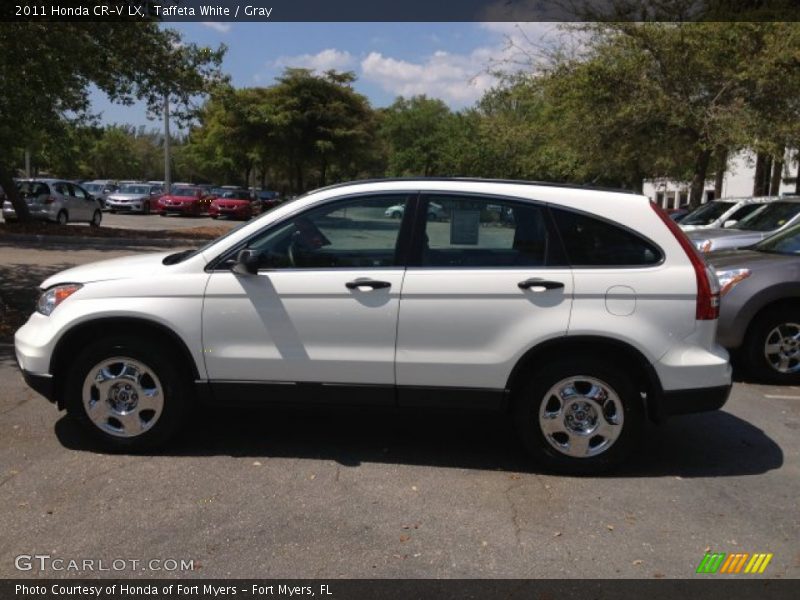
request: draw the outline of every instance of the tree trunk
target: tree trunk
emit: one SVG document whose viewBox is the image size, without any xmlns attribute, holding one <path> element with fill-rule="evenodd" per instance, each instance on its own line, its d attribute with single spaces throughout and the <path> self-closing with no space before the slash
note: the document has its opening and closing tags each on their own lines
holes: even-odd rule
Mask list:
<svg viewBox="0 0 800 600">
<path fill-rule="evenodd" d="M 695 208 L 701 204 L 705 185 L 706 177 L 712 153 L 707 149 L 703 149 L 698 154 L 696 158 L 690 190 L 690 196 L 689 200 L 690 210 Z"/>
<path fill-rule="evenodd" d="M 771 173 L 771 159 L 768 154 L 759 152 L 757 155 L 754 179 L 753 196 L 767 196 L 769 193 L 769 184 Z"/>
<path fill-rule="evenodd" d="M 4 167 L 0 165 L 0 186 L 2 186 L 4 192 L 14 208 L 18 222 L 30 222 L 32 219 L 26 202 L 21 197 L 13 180 L 12 174 Z"/>
<path fill-rule="evenodd" d="M 772 172 L 769 189 L 769 195 L 776 196 L 780 195 L 780 188 L 783 171 L 783 160 L 776 158 L 773 161 Z"/>
<path fill-rule="evenodd" d="M 796 195 L 800 195 L 800 151 L 797 152 L 796 159 L 798 164 L 798 168 L 795 185 L 795 193 Z"/>
<path fill-rule="evenodd" d="M 715 198 L 721 198 L 723 193 L 724 178 L 727 168 L 727 163 L 728 153 L 726 149 L 722 147 L 717 147 L 715 154 L 716 163 L 715 172 Z"/>
</svg>

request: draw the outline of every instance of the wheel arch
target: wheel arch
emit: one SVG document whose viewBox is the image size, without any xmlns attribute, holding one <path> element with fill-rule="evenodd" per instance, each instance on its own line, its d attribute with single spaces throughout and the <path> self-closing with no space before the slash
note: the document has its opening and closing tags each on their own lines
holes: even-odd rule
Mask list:
<svg viewBox="0 0 800 600">
<path fill-rule="evenodd" d="M 629 343 L 617 339 L 591 335 L 576 335 L 551 339 L 531 348 L 517 361 L 508 379 L 506 389 L 511 390 L 509 407 L 513 410 L 515 399 L 515 390 L 519 389 L 526 376 L 535 371 L 538 366 L 570 353 L 575 356 L 606 358 L 612 356 L 612 362 L 629 368 L 632 364 L 638 367 L 631 371 L 634 375 L 634 384 L 638 391 L 646 396 L 645 408 L 649 417 L 655 421 L 661 420 L 662 414 L 660 405 L 663 392 L 658 376 L 651 363 L 641 351 Z"/>
<path fill-rule="evenodd" d="M 90 341 L 115 335 L 131 335 L 158 342 L 164 347 L 175 351 L 176 359 L 183 370 L 194 379 L 199 379 L 199 369 L 187 345 L 178 334 L 163 324 L 142 317 L 106 317 L 83 322 L 72 327 L 58 340 L 51 357 L 50 368 L 55 384 L 54 395 L 59 408 L 64 408 L 64 394 L 65 374 L 71 363 L 71 359 Z"/>
</svg>

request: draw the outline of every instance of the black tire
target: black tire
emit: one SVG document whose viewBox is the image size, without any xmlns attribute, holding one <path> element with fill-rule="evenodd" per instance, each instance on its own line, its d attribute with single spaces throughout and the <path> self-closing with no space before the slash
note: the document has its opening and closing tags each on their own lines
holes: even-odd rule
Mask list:
<svg viewBox="0 0 800 600">
<path fill-rule="evenodd" d="M 102 221 L 102 213 L 100 210 L 96 210 L 93 215 L 93 217 L 91 221 L 90 222 L 90 226 L 95 227 L 99 227 Z"/>
<path fill-rule="evenodd" d="M 66 211 L 65 210 L 61 210 L 57 215 L 56 219 L 56 223 L 59 225 L 66 225 L 68 222 L 68 215 Z"/>
<path fill-rule="evenodd" d="M 190 376 L 175 364 L 174 356 L 162 349 L 163 345 L 125 335 L 96 340 L 81 351 L 69 368 L 65 386 L 65 405 L 68 413 L 87 433 L 95 441 L 106 450 L 134 452 L 149 450 L 162 446 L 176 435 L 187 419 L 191 402 L 189 390 Z M 151 385 L 160 388 L 162 403 L 157 414 L 153 411 L 155 421 L 142 433 L 128 437 L 110 433 L 96 424 L 89 415 L 84 400 L 84 383 L 90 375 L 105 359 L 121 357 L 140 363 L 156 376 L 159 386 L 150 378 Z M 106 420 L 108 428 L 113 425 L 113 416 Z M 110 403 L 106 400 L 101 409 Z M 97 403 L 105 401 L 101 397 Z M 147 380 L 148 374 L 142 379 Z"/>
<path fill-rule="evenodd" d="M 548 470 L 560 473 L 584 475 L 596 475 L 607 471 L 621 464 L 635 448 L 639 442 L 644 425 L 644 412 L 642 400 L 629 376 L 620 368 L 613 364 L 591 357 L 576 356 L 569 360 L 557 361 L 543 365 L 514 391 L 514 419 L 518 434 L 527 451 L 536 462 Z M 618 405 L 609 394 L 603 404 L 613 421 L 613 410 L 621 404 L 622 416 L 620 429 L 612 428 L 619 435 L 612 441 L 596 433 L 577 437 L 589 440 L 589 452 L 598 452 L 594 455 L 578 458 L 567 454 L 571 449 L 563 445 L 560 451 L 554 444 L 571 444 L 573 438 L 566 433 L 567 403 L 562 403 L 563 417 L 553 419 L 553 423 L 565 430 L 545 435 L 540 420 L 541 411 L 548 410 L 552 415 L 556 405 L 564 401 L 548 393 L 555 385 L 572 378 L 580 379 L 590 378 L 605 385 L 620 400 Z M 586 392 L 581 386 L 589 384 L 582 380 L 575 389 Z M 601 415 L 597 424 L 610 422 Z M 607 443 L 607 449 L 600 451 L 600 447 Z M 573 413 L 585 417 L 584 412 Z"/>
<path fill-rule="evenodd" d="M 150 215 L 151 211 L 150 201 L 144 203 L 142 211 L 143 215 Z"/>
<path fill-rule="evenodd" d="M 778 352 L 771 354 L 771 361 L 767 356 L 765 351 L 768 343 L 774 344 L 777 340 L 776 332 L 791 334 L 800 333 L 800 310 L 789 307 L 780 307 L 775 309 L 770 309 L 756 317 L 748 329 L 742 350 L 741 355 L 750 374 L 759 380 L 770 383 L 786 385 L 795 385 L 800 384 L 800 343 L 789 340 Z M 779 371 L 781 357 L 787 357 L 786 372 Z"/>
<path fill-rule="evenodd" d="M 114 209 L 109 209 L 109 212 L 112 214 L 116 214 L 117 211 Z"/>
</svg>

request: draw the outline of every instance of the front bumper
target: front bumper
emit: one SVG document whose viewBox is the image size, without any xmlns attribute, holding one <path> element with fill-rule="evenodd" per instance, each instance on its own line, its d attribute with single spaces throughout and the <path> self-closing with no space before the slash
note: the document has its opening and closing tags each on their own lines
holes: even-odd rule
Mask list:
<svg viewBox="0 0 800 600">
<path fill-rule="evenodd" d="M 21 368 L 21 370 L 24 380 L 28 386 L 52 403 L 56 403 L 54 381 L 51 375 L 39 375 L 31 373 Z"/>
<path fill-rule="evenodd" d="M 159 205 L 158 212 L 166 214 L 200 215 L 201 211 L 198 205 Z"/>
</svg>

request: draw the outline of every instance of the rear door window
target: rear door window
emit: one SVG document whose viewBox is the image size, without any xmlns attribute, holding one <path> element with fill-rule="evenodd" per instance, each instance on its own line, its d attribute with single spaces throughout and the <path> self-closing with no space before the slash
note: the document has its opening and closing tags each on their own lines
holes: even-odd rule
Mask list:
<svg viewBox="0 0 800 600">
<path fill-rule="evenodd" d="M 551 237 L 545 206 L 536 204 L 491 197 L 430 194 L 423 196 L 423 207 L 427 216 L 424 236 L 422 241 L 421 266 L 428 267 L 466 268 L 485 267 L 516 267 L 545 266 L 551 264 Z"/>
</svg>

